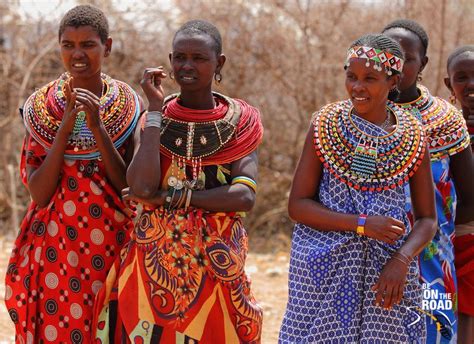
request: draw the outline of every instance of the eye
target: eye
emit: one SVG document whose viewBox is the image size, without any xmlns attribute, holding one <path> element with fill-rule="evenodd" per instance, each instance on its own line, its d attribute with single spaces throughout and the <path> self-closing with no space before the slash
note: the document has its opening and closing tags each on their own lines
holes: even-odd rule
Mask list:
<svg viewBox="0 0 474 344">
<path fill-rule="evenodd" d="M 62 46 L 64 48 L 71 48 L 73 45 L 70 43 L 63 43 Z"/>
</svg>

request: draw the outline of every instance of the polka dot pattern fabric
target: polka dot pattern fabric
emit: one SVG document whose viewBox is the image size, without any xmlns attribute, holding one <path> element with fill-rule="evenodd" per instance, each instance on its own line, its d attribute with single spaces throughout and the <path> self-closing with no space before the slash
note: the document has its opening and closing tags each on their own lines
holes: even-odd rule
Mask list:
<svg viewBox="0 0 474 344">
<path fill-rule="evenodd" d="M 6 306 L 15 325 L 17 343 L 32 343 L 41 340 L 45 343 L 90 343 L 90 337 L 93 299 L 102 286 L 110 267 L 125 243 L 133 226 L 129 216 L 124 213 L 124 205 L 105 177 L 105 168 L 99 160 L 64 160 L 61 178 L 48 206 L 41 208 L 32 202 L 22 223 L 9 263 L 6 278 Z M 39 166 L 47 153 L 33 138 L 26 138 L 21 165 L 22 169 L 21 174 L 26 185 L 26 165 Z"/>
</svg>

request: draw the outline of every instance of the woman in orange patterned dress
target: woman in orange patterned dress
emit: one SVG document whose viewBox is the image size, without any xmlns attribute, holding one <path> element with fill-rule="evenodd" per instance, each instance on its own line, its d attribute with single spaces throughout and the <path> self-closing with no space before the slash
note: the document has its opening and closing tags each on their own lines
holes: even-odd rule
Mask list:
<svg viewBox="0 0 474 344">
<path fill-rule="evenodd" d="M 89 343 L 93 299 L 105 280 L 109 269 L 129 235 L 133 225 L 118 192 L 126 186 L 126 165 L 133 153 L 132 138 L 139 116 L 138 96 L 128 85 L 101 73 L 102 62 L 110 54 L 112 41 L 109 37 L 107 20 L 103 12 L 91 6 L 78 6 L 69 11 L 62 19 L 59 30 L 59 41 L 62 60 L 67 73 L 39 89 L 29 97 L 24 106 L 23 118 L 27 131 L 21 157 L 21 173 L 23 182 L 30 193 L 32 200 L 21 226 L 9 263 L 6 278 L 6 306 L 15 325 L 17 343 L 49 342 L 60 343 Z"/>
<path fill-rule="evenodd" d="M 212 81 L 221 82 L 225 57 L 221 51 L 221 35 L 212 24 L 202 21 L 192 21 L 183 25 L 174 36 L 170 60 L 174 77 L 180 88 L 180 94 L 164 98 L 160 80 L 166 76 L 162 67 L 146 69 L 141 85 L 149 101 L 148 112 L 135 136 L 139 142 L 127 175 L 130 187 L 122 192 L 124 199 L 144 204 L 144 210 L 137 224 L 131 241 L 122 251 L 110 273 L 105 286 L 97 296 L 94 324 L 95 336 L 98 343 L 114 342 L 124 338 L 133 343 L 259 343 L 261 334 L 262 312 L 250 291 L 250 283 L 244 271 L 247 248 L 247 235 L 242 223 L 242 215 L 253 207 L 255 200 L 257 169 L 257 147 L 261 141 L 263 132 L 258 110 L 243 101 L 212 92 Z"/>
</svg>

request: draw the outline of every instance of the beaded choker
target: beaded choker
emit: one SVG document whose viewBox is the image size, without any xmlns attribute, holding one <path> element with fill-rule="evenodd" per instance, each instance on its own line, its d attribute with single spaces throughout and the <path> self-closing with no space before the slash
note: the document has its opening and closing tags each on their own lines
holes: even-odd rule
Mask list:
<svg viewBox="0 0 474 344">
<path fill-rule="evenodd" d="M 46 149 L 50 149 L 60 125 L 66 104 L 64 92 L 64 86 L 70 75 L 65 73 L 58 79 L 51 82 L 31 95 L 25 103 L 23 119 L 28 132 Z M 103 123 L 116 148 L 120 147 L 130 135 L 134 129 L 139 117 L 138 95 L 126 84 L 102 74 L 103 94 L 100 100 L 100 115 Z M 68 140 L 64 158 L 77 160 L 82 159 L 90 160 L 98 158 L 100 154 L 97 148 L 95 139 L 85 120 L 76 122 L 74 131 Z"/>
<path fill-rule="evenodd" d="M 210 121 L 198 122 L 194 121 L 192 122 L 184 121 L 172 118 L 166 115 L 168 103 L 174 99 L 178 98 L 178 94 L 171 95 L 166 100 L 163 110 L 164 114 L 162 122 L 161 139 L 162 146 L 172 154 L 187 160 L 200 159 L 212 155 L 223 147 L 232 137 L 240 120 L 241 110 L 240 106 L 230 98 L 214 92 L 217 102 L 227 104 L 228 107 L 224 117 Z"/>
<path fill-rule="evenodd" d="M 167 178 L 167 182 L 170 187 L 179 190 L 184 187 L 190 189 L 202 189 L 204 185 L 202 174 L 202 166 L 219 165 L 233 162 L 249 154 L 256 149 L 262 140 L 263 130 L 258 110 L 241 100 L 233 99 L 217 93 L 213 93 L 216 104 L 215 109 L 203 110 L 195 110 L 183 107 L 179 103 L 179 95 L 175 94 L 166 98 L 163 108 L 163 116 L 161 134 L 161 153 L 171 159 L 171 171 Z M 192 168 L 192 179 L 188 180 L 185 171 L 188 165 Z"/>
<path fill-rule="evenodd" d="M 317 154 L 327 169 L 340 180 L 354 189 L 377 191 L 385 190 L 401 186 L 411 177 L 420 164 L 425 151 L 423 132 L 420 123 L 412 116 L 401 109 L 391 102 L 387 104 L 388 110 L 392 112 L 396 120 L 396 128 L 390 133 L 358 116 L 352 114 L 353 107 L 351 102 L 348 100 L 327 105 L 316 114 L 313 120 L 314 130 L 314 143 Z"/>
<path fill-rule="evenodd" d="M 418 84 L 418 89 L 420 92 L 420 97 L 410 103 L 397 104 L 401 107 L 408 110 L 421 121 L 427 138 L 431 161 L 439 160 L 448 156 L 453 155 L 467 148 L 469 144 L 469 134 L 462 113 L 445 100 L 431 95 L 426 87 Z"/>
</svg>

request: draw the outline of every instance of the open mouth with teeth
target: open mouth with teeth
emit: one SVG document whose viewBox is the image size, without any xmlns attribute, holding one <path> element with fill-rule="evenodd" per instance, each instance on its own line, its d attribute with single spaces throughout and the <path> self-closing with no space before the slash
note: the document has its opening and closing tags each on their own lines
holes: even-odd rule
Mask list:
<svg viewBox="0 0 474 344">
<path fill-rule="evenodd" d="M 363 97 L 351 97 L 356 101 L 366 101 L 370 98 Z"/>
<path fill-rule="evenodd" d="M 82 69 L 88 66 L 87 65 L 86 63 L 74 63 L 73 62 L 72 67 L 78 69 Z"/>
</svg>

